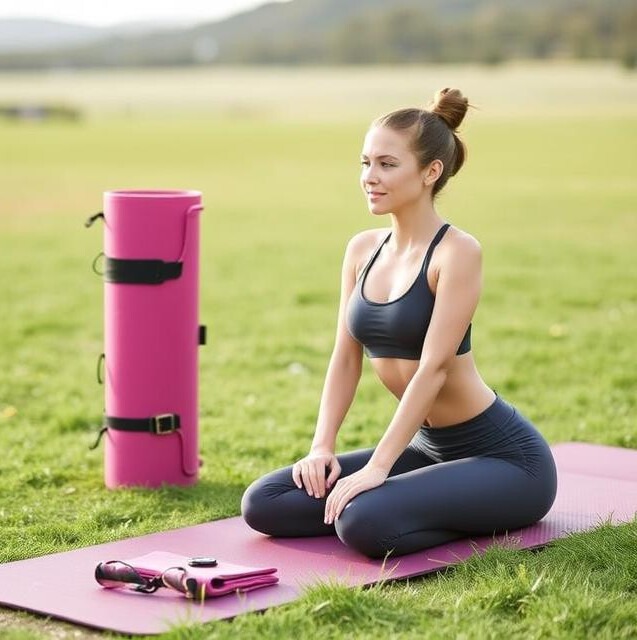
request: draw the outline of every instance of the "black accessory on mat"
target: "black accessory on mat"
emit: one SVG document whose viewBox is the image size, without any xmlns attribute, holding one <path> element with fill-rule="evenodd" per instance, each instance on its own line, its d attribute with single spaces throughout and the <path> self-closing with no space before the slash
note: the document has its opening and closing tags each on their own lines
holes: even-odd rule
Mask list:
<svg viewBox="0 0 637 640">
<path fill-rule="evenodd" d="M 143 575 L 135 568 L 125 562 L 117 561 L 99 562 L 94 573 L 96 581 L 102 586 L 109 589 L 129 587 L 139 592 L 150 594 L 162 587 L 172 588 L 182 593 L 187 593 L 188 588 L 184 581 L 186 571 L 180 567 L 171 567 L 162 572 L 152 576 Z"/>
<path fill-rule="evenodd" d="M 188 560 L 188 565 L 192 567 L 213 567 L 218 565 L 217 559 L 210 557 L 193 557 Z"/>
</svg>

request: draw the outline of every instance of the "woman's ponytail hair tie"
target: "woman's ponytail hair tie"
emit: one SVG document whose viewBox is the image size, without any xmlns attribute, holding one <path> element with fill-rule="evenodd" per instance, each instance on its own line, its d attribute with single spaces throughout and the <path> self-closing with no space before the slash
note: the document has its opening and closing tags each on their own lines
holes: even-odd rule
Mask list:
<svg viewBox="0 0 637 640">
<path fill-rule="evenodd" d="M 444 120 L 451 130 L 455 132 L 462 122 L 467 112 L 469 105 L 468 99 L 457 89 L 445 88 L 436 92 L 432 103 L 431 103 L 429 111 L 437 115 Z"/>
</svg>

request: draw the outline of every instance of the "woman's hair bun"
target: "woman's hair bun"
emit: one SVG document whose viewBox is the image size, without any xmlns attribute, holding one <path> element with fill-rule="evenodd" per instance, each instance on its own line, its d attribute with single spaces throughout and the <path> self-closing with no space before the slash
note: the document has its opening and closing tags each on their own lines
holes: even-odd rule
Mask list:
<svg viewBox="0 0 637 640">
<path fill-rule="evenodd" d="M 459 127 L 465 116 L 469 106 L 468 99 L 457 89 L 445 88 L 436 92 L 432 103 L 429 110 L 443 119 L 450 128 L 454 131 Z"/>
</svg>

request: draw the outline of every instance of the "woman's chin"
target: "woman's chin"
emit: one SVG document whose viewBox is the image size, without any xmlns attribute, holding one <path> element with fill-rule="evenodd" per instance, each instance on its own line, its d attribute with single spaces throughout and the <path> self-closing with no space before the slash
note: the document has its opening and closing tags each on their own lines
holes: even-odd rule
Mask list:
<svg viewBox="0 0 637 640">
<path fill-rule="evenodd" d="M 372 203 L 372 204 L 368 205 L 368 209 L 371 214 L 374 215 L 384 215 L 388 213 L 389 213 L 389 211 L 386 207 L 382 207 L 378 205 L 376 205 Z"/>
</svg>

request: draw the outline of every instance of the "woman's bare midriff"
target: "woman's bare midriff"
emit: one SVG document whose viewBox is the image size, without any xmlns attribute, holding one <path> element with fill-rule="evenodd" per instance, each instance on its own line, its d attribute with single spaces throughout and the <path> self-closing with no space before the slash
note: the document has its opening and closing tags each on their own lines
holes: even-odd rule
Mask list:
<svg viewBox="0 0 637 640">
<path fill-rule="evenodd" d="M 485 410 L 495 399 L 495 393 L 484 383 L 477 370 L 471 352 L 454 357 L 454 363 L 448 371 L 446 380 L 427 416 L 422 417 L 422 423 L 432 427 L 446 427 L 469 420 Z M 419 361 L 394 358 L 371 358 L 370 361 L 378 377 L 383 384 L 399 401 L 418 367 Z"/>
</svg>

